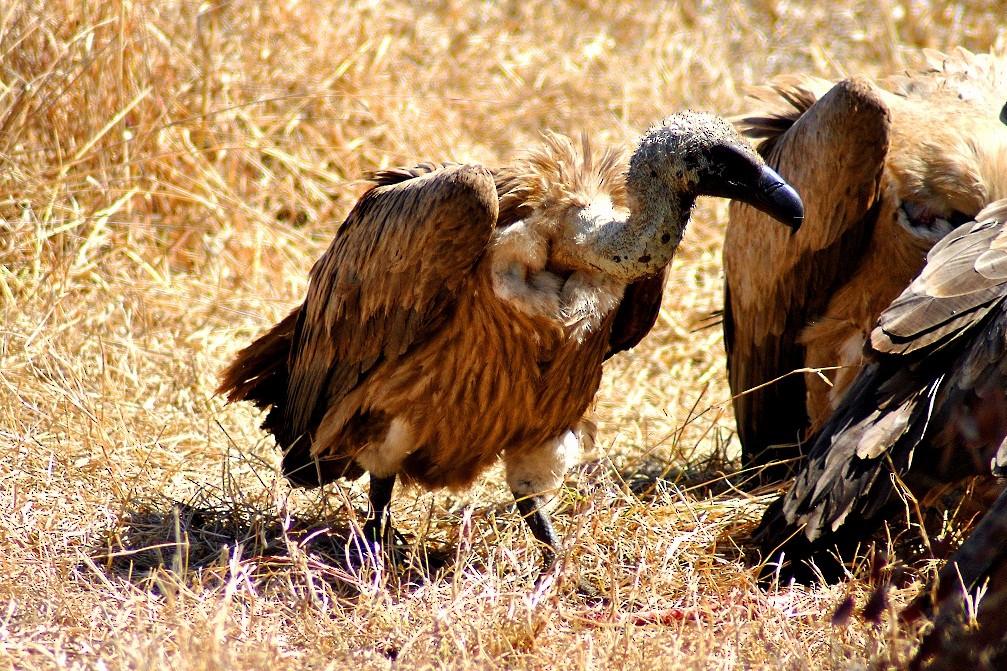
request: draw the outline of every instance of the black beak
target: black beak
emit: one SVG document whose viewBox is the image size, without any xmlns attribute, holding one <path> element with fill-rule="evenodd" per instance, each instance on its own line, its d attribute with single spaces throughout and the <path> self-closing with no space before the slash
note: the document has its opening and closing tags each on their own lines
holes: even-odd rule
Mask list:
<svg viewBox="0 0 1007 671">
<path fill-rule="evenodd" d="M 804 206 L 798 193 L 778 173 L 768 166 L 750 149 L 746 151 L 740 142 L 729 144 L 721 144 L 710 149 L 707 153 L 708 164 L 711 168 L 709 173 L 701 178 L 697 188 L 698 194 L 733 199 L 750 205 L 785 224 L 794 232 L 798 230 L 804 219 Z"/>
<path fill-rule="evenodd" d="M 797 191 L 769 166 L 763 164 L 756 188 L 752 194 L 755 198 L 741 198 L 747 203 L 790 227 L 794 233 L 799 229 L 804 219 L 804 205 Z"/>
</svg>

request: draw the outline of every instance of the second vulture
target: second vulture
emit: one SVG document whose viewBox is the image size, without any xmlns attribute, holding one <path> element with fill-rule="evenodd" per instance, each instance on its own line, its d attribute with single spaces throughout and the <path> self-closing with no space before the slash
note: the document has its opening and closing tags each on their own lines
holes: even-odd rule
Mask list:
<svg viewBox="0 0 1007 671">
<path fill-rule="evenodd" d="M 869 362 L 850 386 L 838 408 L 818 432 L 805 463 L 790 490 L 768 508 L 754 536 L 768 562 L 763 575 L 809 582 L 820 575 L 830 581 L 844 577 L 843 561 L 886 520 L 899 518 L 910 497 L 921 498 L 936 484 L 951 483 L 971 475 L 1005 474 L 1007 463 L 1007 199 L 986 207 L 976 218 L 953 231 L 930 250 L 924 270 L 883 313 L 870 338 Z"/>
<path fill-rule="evenodd" d="M 796 228 L 804 215 L 799 197 L 724 120 L 707 114 L 685 113 L 671 116 L 644 135 L 626 170 L 615 152 L 595 157 L 557 136 L 498 174 L 474 165 L 431 165 L 379 172 L 313 268 L 305 302 L 241 352 L 224 372 L 219 389 L 230 401 L 247 400 L 268 411 L 264 424 L 283 451 L 282 470 L 292 484 L 309 488 L 369 472 L 371 513 L 363 529 L 372 543 L 387 543 L 391 527 L 386 510 L 397 478 L 429 489 L 465 487 L 502 455 L 511 492 L 549 562 L 559 544 L 544 503 L 555 493 L 578 446 L 578 427 L 599 386 L 604 359 L 637 343 L 652 327 L 659 310 L 665 275 L 698 195 L 739 198 Z"/>
<path fill-rule="evenodd" d="M 811 77 L 783 77 L 755 93 L 761 108 L 739 121 L 746 134 L 761 141 L 759 149 L 769 163 L 787 177 L 807 202 L 807 220 L 796 235 L 781 233 L 768 218 L 740 203 L 732 203 L 724 247 L 725 289 L 724 335 L 735 411 L 745 467 L 760 468 L 778 461 L 792 463 L 763 470 L 763 482 L 785 479 L 802 452 L 799 446 L 830 415 L 861 368 L 863 347 L 880 314 L 922 268 L 928 249 L 955 227 L 973 218 L 984 206 L 1007 195 L 1007 129 L 1001 121 L 1007 96 L 1007 57 L 958 51 L 948 56 L 927 51 L 927 65 L 888 81 L 885 89 L 857 76 L 835 84 Z"/>
</svg>

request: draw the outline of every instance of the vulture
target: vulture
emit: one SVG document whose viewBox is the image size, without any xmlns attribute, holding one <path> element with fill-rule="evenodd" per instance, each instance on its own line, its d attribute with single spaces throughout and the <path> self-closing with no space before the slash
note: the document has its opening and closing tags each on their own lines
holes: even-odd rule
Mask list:
<svg viewBox="0 0 1007 671">
<path fill-rule="evenodd" d="M 501 456 L 519 511 L 542 546 L 547 568 L 559 544 L 546 508 L 578 450 L 580 424 L 599 386 L 604 359 L 639 342 L 656 321 L 667 270 L 698 195 L 741 198 L 796 229 L 804 216 L 800 197 L 723 118 L 687 112 L 671 116 L 645 134 L 626 167 L 618 152 L 592 153 L 586 138 L 579 153 L 569 139 L 549 135 L 541 146 L 496 173 L 477 165 L 443 164 L 379 171 L 311 270 L 305 302 L 241 352 L 223 372 L 218 392 L 268 410 L 263 424 L 282 450 L 282 472 L 294 486 L 312 487 L 369 474 L 369 512 L 362 531 L 372 548 L 388 550 L 392 527 L 387 508 L 397 479 L 426 488 L 464 488 Z"/>
<path fill-rule="evenodd" d="M 907 505 L 899 488 L 905 487 L 918 499 L 936 484 L 951 483 L 971 475 L 1002 475 L 1007 462 L 1007 200 L 999 200 L 982 210 L 974 220 L 955 229 L 930 250 L 923 270 L 881 315 L 877 326 L 872 332 L 866 357 L 868 361 L 810 445 L 810 451 L 791 488 L 768 508 L 753 536 L 768 561 L 763 570 L 764 580 L 778 572 L 781 578 L 808 582 L 820 575 L 830 581 L 843 577 L 843 560 L 885 520 L 898 517 Z"/>
<path fill-rule="evenodd" d="M 862 349 L 880 314 L 921 269 L 928 249 L 955 227 L 972 219 L 984 206 L 1007 194 L 1007 130 L 1001 121 L 1007 93 L 1007 57 L 958 51 L 950 55 L 926 52 L 927 65 L 886 81 L 886 88 L 856 76 L 834 83 L 810 77 L 784 76 L 753 92 L 757 109 L 736 122 L 770 164 L 803 195 L 808 215 L 798 234 L 781 233 L 769 220 L 745 204 L 732 203 L 724 242 L 725 298 L 723 326 L 729 376 L 744 468 L 761 469 L 762 483 L 780 481 L 793 474 L 802 453 L 801 445 L 831 414 L 862 366 Z"/>
</svg>

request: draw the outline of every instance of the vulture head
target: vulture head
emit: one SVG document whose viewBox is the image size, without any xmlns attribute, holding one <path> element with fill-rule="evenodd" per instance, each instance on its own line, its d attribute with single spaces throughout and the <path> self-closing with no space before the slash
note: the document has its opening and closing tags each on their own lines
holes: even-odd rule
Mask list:
<svg viewBox="0 0 1007 671">
<path fill-rule="evenodd" d="M 789 226 L 795 232 L 803 221 L 803 204 L 796 190 L 783 180 L 725 119 L 711 114 L 683 112 L 652 128 L 642 139 L 630 165 L 628 180 L 641 210 L 646 207 L 639 200 L 660 200 L 657 194 L 662 192 L 679 194 L 683 207 L 690 209 L 697 196 L 723 197 L 746 203 Z"/>
<path fill-rule="evenodd" d="M 799 196 L 751 147 L 729 123 L 713 114 L 684 112 L 671 116 L 652 128 L 643 136 L 631 158 L 623 186 L 615 192 L 605 191 L 570 208 L 565 217 L 549 216 L 557 228 L 554 254 L 565 262 L 618 279 L 631 281 L 660 272 L 669 264 L 681 239 L 697 196 L 713 196 L 742 200 L 796 230 L 803 219 L 803 205 Z"/>
</svg>

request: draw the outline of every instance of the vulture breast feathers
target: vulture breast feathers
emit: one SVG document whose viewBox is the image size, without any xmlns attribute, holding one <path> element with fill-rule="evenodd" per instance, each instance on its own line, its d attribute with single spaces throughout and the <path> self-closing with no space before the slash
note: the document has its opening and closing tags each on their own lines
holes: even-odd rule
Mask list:
<svg viewBox="0 0 1007 671">
<path fill-rule="evenodd" d="M 743 204 L 732 202 L 724 248 L 725 286 L 725 338 L 730 382 L 745 466 L 759 467 L 778 460 L 791 460 L 801 455 L 798 445 L 829 416 L 858 372 L 865 343 L 880 314 L 922 268 L 927 250 L 955 227 L 975 217 L 984 206 L 1007 195 L 1007 128 L 1000 120 L 1007 94 L 1007 58 L 961 50 L 949 56 L 927 52 L 928 64 L 878 86 L 858 76 L 834 83 L 809 77 L 785 76 L 754 92 L 757 110 L 737 121 L 747 135 L 759 141 L 758 151 L 798 189 L 807 203 L 806 221 L 793 236 L 774 228 L 762 214 Z M 766 472 L 767 480 L 781 479 L 788 471 L 779 467 Z M 807 367 L 816 371 L 793 374 Z"/>
<path fill-rule="evenodd" d="M 844 558 L 891 514 L 904 506 L 894 483 L 902 480 L 918 498 L 936 483 L 949 483 L 970 475 L 1001 474 L 1007 466 L 1007 210 L 1007 199 L 988 206 L 974 221 L 958 227 L 930 250 L 924 269 L 882 314 L 870 338 L 868 361 L 837 408 L 812 441 L 809 454 L 791 489 L 769 508 L 754 536 L 768 559 L 789 562 L 781 574 L 807 580 L 815 576 L 803 563 L 813 559 L 827 579 L 842 577 L 842 568 L 833 564 L 833 552 Z"/>
<path fill-rule="evenodd" d="M 644 136 L 628 165 L 615 150 L 593 155 L 586 141 L 580 153 L 568 139 L 556 135 L 497 173 L 472 165 L 429 165 L 378 173 L 311 271 L 308 293 L 301 306 L 238 355 L 224 372 L 219 391 L 269 410 L 264 425 L 283 450 L 283 472 L 294 485 L 318 486 L 339 478 L 371 474 L 371 505 L 383 515 L 396 477 L 430 488 L 465 486 L 502 455 L 512 490 L 538 539 L 553 547 L 556 539 L 535 498 L 558 487 L 577 442 L 578 427 L 600 384 L 603 361 L 614 352 L 634 346 L 651 328 L 659 310 L 665 275 L 697 195 L 745 198 L 793 227 L 804 216 L 799 198 L 726 121 L 710 114 L 683 113 L 668 118 Z"/>
</svg>

